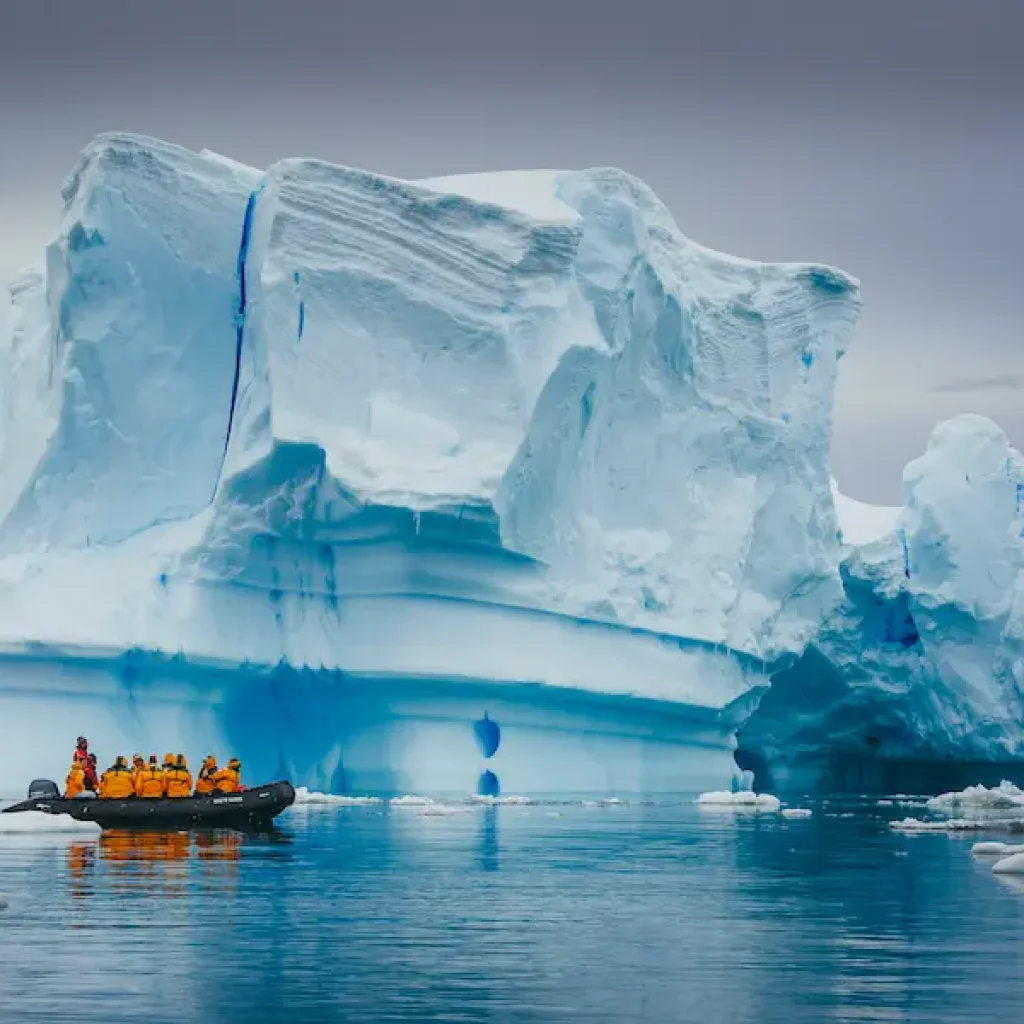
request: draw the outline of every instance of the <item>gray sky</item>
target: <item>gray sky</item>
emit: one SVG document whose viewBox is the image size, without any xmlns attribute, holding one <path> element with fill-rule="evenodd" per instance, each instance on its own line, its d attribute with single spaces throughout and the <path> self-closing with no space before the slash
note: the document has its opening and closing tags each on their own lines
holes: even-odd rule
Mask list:
<svg viewBox="0 0 1024 1024">
<path fill-rule="evenodd" d="M 898 502 L 902 465 L 920 452 L 935 421 L 963 411 L 984 412 L 1024 445 L 1024 207 L 1020 194 L 1024 164 L 1024 3 L 1019 0 L 649 0 L 358 0 L 181 0 L 161 5 L 128 0 L 4 0 L 0 5 L 0 280 L 39 255 L 60 214 L 59 187 L 80 149 L 95 133 L 114 128 L 142 132 L 263 166 L 284 156 L 314 156 L 407 178 L 503 168 L 617 165 L 645 179 L 671 208 L 683 232 L 703 244 L 750 258 L 833 262 L 862 280 L 866 310 L 840 373 L 832 462 L 842 489 L 864 500 Z"/>
</svg>

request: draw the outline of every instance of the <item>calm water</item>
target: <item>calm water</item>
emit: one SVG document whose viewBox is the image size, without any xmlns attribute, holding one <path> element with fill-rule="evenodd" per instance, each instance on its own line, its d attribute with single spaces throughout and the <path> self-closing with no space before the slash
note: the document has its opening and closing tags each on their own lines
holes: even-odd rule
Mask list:
<svg viewBox="0 0 1024 1024">
<path fill-rule="evenodd" d="M 105 835 L 97 840 L 0 837 L 0 964 L 0 1018 L 13 1021 L 206 1022 L 432 1021 L 623 1022 L 1019 1021 L 1024 1018 L 1024 898 L 969 855 L 971 839 L 893 834 L 873 807 L 852 818 L 827 817 L 834 805 L 805 820 L 703 814 L 691 806 L 623 806 L 499 806 L 431 816 L 416 807 L 295 808 L 282 817 L 278 837 Z"/>
</svg>

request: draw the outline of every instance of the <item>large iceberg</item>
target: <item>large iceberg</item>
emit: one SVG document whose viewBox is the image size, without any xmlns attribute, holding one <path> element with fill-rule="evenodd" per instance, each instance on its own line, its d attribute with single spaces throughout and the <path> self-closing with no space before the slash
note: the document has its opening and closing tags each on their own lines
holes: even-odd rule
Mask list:
<svg viewBox="0 0 1024 1024">
<path fill-rule="evenodd" d="M 784 787 L 927 791 L 983 779 L 996 783 L 1008 768 L 1019 777 L 1024 766 L 1024 459 L 997 426 L 981 416 L 964 415 L 936 426 L 925 454 L 907 466 L 904 474 L 905 506 L 901 509 L 873 509 L 836 496 L 842 533 L 850 535 L 841 566 L 846 599 L 824 620 L 821 630 L 799 662 L 773 676 L 771 689 L 741 733 L 740 763 L 761 772 L 759 783 Z"/>
<path fill-rule="evenodd" d="M 311 788 L 336 792 L 713 790 L 731 777 L 736 731 L 766 688 L 772 668 L 796 660 L 844 595 L 828 461 L 833 380 L 860 305 L 856 281 L 825 265 L 749 263 L 689 242 L 648 187 L 619 170 L 509 173 L 409 182 L 311 160 L 285 160 L 264 171 L 138 136 L 104 135 L 87 147 L 64 189 L 64 222 L 44 261 L 14 282 L 10 335 L 0 346 L 0 790 L 60 771 L 69 737 L 85 732 L 102 753 L 180 749 L 239 753 L 250 776 L 285 775 Z"/>
</svg>

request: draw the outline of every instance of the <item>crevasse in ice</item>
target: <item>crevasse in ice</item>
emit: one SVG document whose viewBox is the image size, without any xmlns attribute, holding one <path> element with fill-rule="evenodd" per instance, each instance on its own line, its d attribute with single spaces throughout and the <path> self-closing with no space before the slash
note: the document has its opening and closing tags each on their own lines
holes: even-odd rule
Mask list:
<svg viewBox="0 0 1024 1024">
<path fill-rule="evenodd" d="M 798 657 L 843 595 L 827 459 L 834 374 L 860 305 L 855 280 L 827 266 L 753 263 L 711 252 L 687 240 L 648 187 L 618 170 L 490 174 L 412 183 L 309 160 L 284 160 L 264 172 L 139 136 L 107 135 L 89 145 L 64 189 L 65 217 L 43 263 L 14 282 L 12 328 L 0 351 L 0 717 L 0 787 L 62 770 L 68 738 L 85 732 L 99 750 L 231 750 L 254 776 L 284 775 L 317 791 L 368 792 L 716 789 L 730 778 L 735 730 L 767 684 L 769 667 Z"/>
</svg>

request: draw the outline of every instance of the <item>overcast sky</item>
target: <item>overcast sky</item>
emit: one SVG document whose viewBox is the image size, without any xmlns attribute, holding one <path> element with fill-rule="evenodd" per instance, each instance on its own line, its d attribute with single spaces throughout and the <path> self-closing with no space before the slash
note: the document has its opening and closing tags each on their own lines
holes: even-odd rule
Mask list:
<svg viewBox="0 0 1024 1024">
<path fill-rule="evenodd" d="M 835 264 L 861 278 L 866 309 L 840 372 L 832 466 L 843 490 L 864 500 L 899 502 L 902 465 L 921 451 L 935 421 L 965 411 L 985 412 L 1024 445 L 1024 202 L 1024 59 L 1024 0 L 700 0 L 405 0 L 178 0 L 163 4 L 124 0 L 1 0 L 0 5 L 0 280 L 38 256 L 60 217 L 59 187 L 81 147 L 100 130 L 131 130 L 221 152 L 259 166 L 286 156 L 314 156 L 408 178 L 506 168 L 617 165 L 645 179 L 671 208 L 683 233 L 716 249 L 763 260 L 816 260 Z"/>
</svg>

